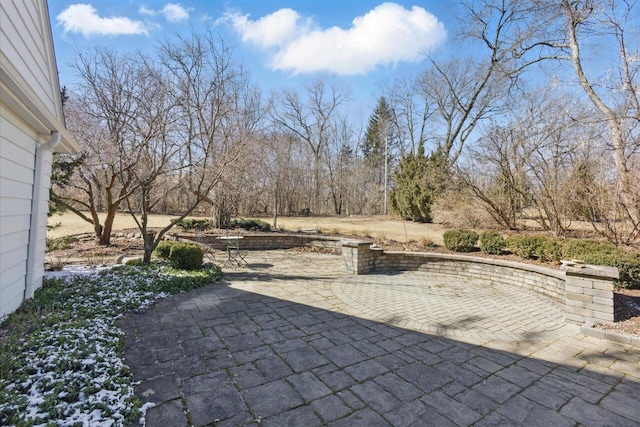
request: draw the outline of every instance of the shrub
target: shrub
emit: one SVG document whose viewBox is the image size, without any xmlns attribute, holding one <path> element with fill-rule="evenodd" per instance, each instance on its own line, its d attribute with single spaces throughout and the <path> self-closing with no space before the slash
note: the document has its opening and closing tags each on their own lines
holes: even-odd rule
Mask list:
<svg viewBox="0 0 640 427">
<path fill-rule="evenodd" d="M 470 252 L 474 249 L 479 237 L 477 233 L 473 231 L 464 229 L 447 230 L 443 235 L 445 247 L 450 250 L 457 252 Z"/>
<path fill-rule="evenodd" d="M 229 228 L 240 228 L 244 229 L 248 231 L 270 231 L 271 227 L 269 223 L 256 219 L 249 220 L 243 219 L 237 219 L 229 222 Z"/>
<path fill-rule="evenodd" d="M 536 257 L 543 261 L 558 261 L 562 259 L 579 259 L 588 264 L 609 266 L 618 268 L 620 277 L 616 284 L 618 287 L 633 288 L 640 288 L 640 252 L 628 250 L 617 247 L 613 243 L 584 239 L 549 239 L 539 236 L 527 236 L 517 235 L 507 238 L 507 245 L 514 253 L 524 259 L 528 259 Z"/>
<path fill-rule="evenodd" d="M 541 236 L 515 235 L 508 238 L 506 242 L 509 249 L 516 255 L 523 259 L 531 259 L 539 257 L 541 248 L 546 239 Z"/>
<path fill-rule="evenodd" d="M 410 153 L 401 160 L 394 172 L 395 188 L 390 191 L 389 196 L 389 201 L 392 212 L 404 218 L 418 222 L 432 222 L 432 214 L 431 207 L 435 197 L 435 188 L 428 180 L 428 174 L 430 163 L 430 157 L 426 156 L 422 153 L 415 154 Z"/>
<path fill-rule="evenodd" d="M 563 257 L 568 258 L 577 258 L 582 259 L 583 256 L 588 256 L 595 253 L 602 254 L 611 254 L 620 250 L 613 244 L 609 242 L 603 242 L 587 239 L 569 239 L 564 242 L 562 247 Z"/>
<path fill-rule="evenodd" d="M 483 253 L 488 254 L 492 254 L 497 255 L 501 254 L 503 249 L 506 247 L 506 243 L 502 235 L 494 231 L 486 231 L 481 234 L 479 238 L 480 242 L 480 246 Z"/>
<path fill-rule="evenodd" d="M 196 229 L 207 230 L 215 227 L 212 221 L 208 219 L 196 219 L 190 218 L 192 219 L 184 219 L 179 221 L 175 221 L 175 225 L 181 228 L 185 231 L 192 231 Z"/>
<path fill-rule="evenodd" d="M 541 245 L 538 249 L 537 254 L 538 258 L 542 261 L 559 261 L 564 258 L 563 251 L 564 239 L 550 238 L 552 239 L 544 239 Z"/>
<path fill-rule="evenodd" d="M 432 248 L 436 246 L 435 242 L 431 239 L 427 237 L 423 236 L 421 236 L 419 242 L 420 246 L 421 246 L 424 248 Z"/>
<path fill-rule="evenodd" d="M 178 242 L 172 241 L 162 240 L 164 241 L 159 242 L 154 252 L 159 258 L 164 259 L 169 259 L 171 248 L 177 244 L 179 244 Z"/>
<path fill-rule="evenodd" d="M 203 262 L 203 251 L 199 246 L 192 244 L 179 243 L 172 246 L 170 251 L 169 260 L 172 266 L 179 269 L 190 270 L 201 269 Z"/>
<path fill-rule="evenodd" d="M 71 236 L 64 236 L 57 238 L 51 238 L 53 239 L 47 238 L 46 241 L 46 251 L 49 252 L 53 251 L 69 249 L 71 247 L 71 243 L 78 240 Z"/>
<path fill-rule="evenodd" d="M 617 283 L 618 287 L 635 288 L 640 288 L 640 253 L 622 249 L 608 242 L 602 242 L 585 239 L 580 240 L 567 240 L 563 245 L 563 258 L 579 259 L 588 264 L 612 266 L 618 268 L 620 274 L 620 278 Z"/>
</svg>

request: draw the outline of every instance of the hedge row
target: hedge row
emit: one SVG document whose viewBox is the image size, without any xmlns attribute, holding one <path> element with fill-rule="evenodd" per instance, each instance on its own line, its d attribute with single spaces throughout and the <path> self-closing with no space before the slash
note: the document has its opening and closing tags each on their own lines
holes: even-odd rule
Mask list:
<svg viewBox="0 0 640 427">
<path fill-rule="evenodd" d="M 579 259 L 588 264 L 610 266 L 618 268 L 620 275 L 617 285 L 621 287 L 632 288 L 640 288 L 640 252 L 620 248 L 608 242 L 604 242 L 587 239 L 567 239 L 530 235 L 515 235 L 505 239 L 498 233 L 494 231 L 486 231 L 479 235 L 473 231 L 462 229 L 447 230 L 443 235 L 445 247 L 450 250 L 457 252 L 471 252 L 475 250 L 479 238 L 480 248 L 486 254 L 500 255 L 506 247 L 514 254 L 523 259 L 538 259 L 544 262 L 557 262 L 563 259 Z"/>
<path fill-rule="evenodd" d="M 611 243 L 585 239 L 573 239 L 549 238 L 542 236 L 532 236 L 519 235 L 508 237 L 507 242 L 508 248 L 515 254 L 524 259 L 536 259 L 549 262 L 565 259 L 578 259 L 588 264 L 610 266 L 618 268 L 620 275 L 618 286 L 632 288 L 640 288 L 640 252 L 620 248 Z"/>
<path fill-rule="evenodd" d="M 193 231 L 197 229 L 206 230 L 214 228 L 215 224 L 211 220 L 207 219 L 199 219 L 187 218 L 179 221 L 175 221 L 175 225 L 181 228 L 185 231 Z"/>
<path fill-rule="evenodd" d="M 240 228 L 249 231 L 270 231 L 271 227 L 269 223 L 256 219 L 252 220 L 240 219 L 236 219 L 229 222 L 227 226 L 230 229 Z M 215 228 L 215 225 L 213 221 L 208 219 L 198 219 L 188 218 L 179 221 L 175 221 L 175 225 L 181 228 L 185 231 L 193 231 L 197 229 L 206 230 Z"/>
<path fill-rule="evenodd" d="M 240 228 L 244 229 L 248 231 L 270 231 L 271 227 L 269 223 L 256 219 L 251 220 L 241 219 L 237 219 L 229 222 L 229 228 L 235 229 L 236 228 Z"/>
</svg>

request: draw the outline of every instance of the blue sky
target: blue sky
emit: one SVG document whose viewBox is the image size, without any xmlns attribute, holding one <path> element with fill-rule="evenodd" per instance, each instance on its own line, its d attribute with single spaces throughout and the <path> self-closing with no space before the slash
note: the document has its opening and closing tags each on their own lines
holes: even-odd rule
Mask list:
<svg viewBox="0 0 640 427">
<path fill-rule="evenodd" d="M 455 48 L 454 42 L 456 5 L 454 0 L 409 1 L 397 0 L 390 2 L 363 0 L 312 0 L 300 1 L 266 0 L 189 1 L 171 2 L 140 0 L 93 0 L 89 2 L 50 0 L 49 7 L 61 84 L 72 87 L 75 79 L 71 65 L 75 53 L 99 44 L 123 51 L 152 49 L 160 41 L 180 35 L 202 32 L 209 28 L 233 48 L 235 57 L 251 71 L 254 81 L 267 93 L 284 88 L 299 88 L 307 82 L 319 78 L 335 81 L 352 92 L 353 111 L 365 117 L 369 115 L 384 87 L 398 73 L 409 73 L 424 68 L 425 53 L 440 55 Z"/>
</svg>

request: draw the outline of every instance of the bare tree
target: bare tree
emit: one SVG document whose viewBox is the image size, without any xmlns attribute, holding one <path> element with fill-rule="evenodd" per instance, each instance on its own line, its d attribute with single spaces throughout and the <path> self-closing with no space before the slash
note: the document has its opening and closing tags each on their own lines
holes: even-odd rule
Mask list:
<svg viewBox="0 0 640 427">
<path fill-rule="evenodd" d="M 434 107 L 434 112 L 431 124 L 433 133 L 431 138 L 446 157 L 448 165 L 454 165 L 462 153 L 466 143 L 476 127 L 482 121 L 498 114 L 503 111 L 507 95 L 509 81 L 496 71 L 496 66 L 487 61 L 479 62 L 472 59 L 460 60 L 455 59 L 442 63 L 432 62 L 431 67 L 421 76 L 421 92 L 430 97 Z"/>
<path fill-rule="evenodd" d="M 464 13 L 460 20 L 464 23 L 459 38 L 471 42 L 469 46 L 475 53 L 467 58 L 441 61 L 431 59 L 429 68 L 421 78 L 422 91 L 432 98 L 436 107 L 434 117 L 438 127 L 434 128 L 437 137 L 436 144 L 446 156 L 448 166 L 455 164 L 477 125 L 484 120 L 503 112 L 512 90 L 518 87 L 520 77 L 525 70 L 544 59 L 556 56 L 549 50 L 549 42 L 545 37 L 540 40 L 535 38 L 545 27 L 546 15 L 537 16 L 536 26 L 532 24 L 531 15 L 540 9 L 535 1 L 525 0 L 477 0 L 462 2 Z"/>
<path fill-rule="evenodd" d="M 327 170 L 327 182 L 330 193 L 331 202 L 334 214 L 341 215 L 348 208 L 349 186 L 348 177 L 353 169 L 355 158 L 354 148 L 356 144 L 355 137 L 352 126 L 347 118 L 343 116 L 338 119 L 334 128 L 334 135 L 329 139 L 329 143 L 325 147 L 326 152 L 324 158 Z"/>
<path fill-rule="evenodd" d="M 639 167 L 638 158 L 640 147 L 639 129 L 640 123 L 640 99 L 638 94 L 640 85 L 640 67 L 638 41 L 638 34 L 633 32 L 633 26 L 638 24 L 638 7 L 635 2 L 610 0 L 602 1 L 592 0 L 578 1 L 562 0 L 555 5 L 563 26 L 564 40 L 555 45 L 568 53 L 567 59 L 571 62 L 579 85 L 610 130 L 610 146 L 616 171 L 617 193 L 627 220 L 633 224 L 631 235 L 637 235 L 640 230 L 640 185 L 633 172 Z M 585 63 L 584 52 L 589 42 L 595 37 L 614 41 L 617 48 L 615 58 L 609 58 L 611 67 L 614 72 L 605 77 L 599 77 L 595 70 L 590 75 Z"/>
<path fill-rule="evenodd" d="M 157 64 L 149 60 L 145 61 L 147 76 L 146 85 L 138 88 L 139 100 L 147 108 L 138 116 L 131 140 L 134 145 L 122 149 L 122 162 L 135 162 L 143 167 L 137 167 L 133 183 L 138 189 L 135 194 L 139 200 L 136 205 L 131 194 L 127 198 L 127 203 L 144 239 L 144 262 L 148 263 L 156 246 L 173 226 L 173 222 L 155 233 L 148 233 L 148 216 L 161 199 L 163 189 L 156 188 L 158 177 L 169 174 L 180 177 L 186 183 L 189 193 L 189 203 L 176 221 L 186 218 L 219 184 L 228 168 L 240 158 L 254 137 L 262 118 L 262 113 L 259 93 L 250 83 L 247 73 L 234 62 L 230 50 L 210 34 L 193 36 L 191 40 L 181 39 L 175 44 L 167 42 L 161 47 Z"/>
<path fill-rule="evenodd" d="M 315 211 L 320 211 L 322 164 L 322 156 L 329 141 L 334 132 L 335 120 L 340 108 L 348 99 L 347 92 L 333 85 L 329 85 L 322 81 L 317 81 L 307 86 L 302 96 L 297 92 L 285 90 L 281 93 L 272 112 L 272 119 L 283 131 L 291 133 L 306 143 L 312 152 L 313 160 L 311 167 L 313 171 L 313 193 L 308 207 Z"/>
<path fill-rule="evenodd" d="M 485 134 L 471 151 L 468 162 L 464 165 L 458 165 L 458 175 L 463 185 L 468 189 L 475 199 L 475 204 L 488 213 L 498 225 L 513 230 L 520 228 L 519 222 L 520 216 L 529 199 L 528 186 L 523 159 L 521 145 L 524 141 L 524 135 L 514 129 L 502 127 L 497 124 L 487 125 Z"/>
<path fill-rule="evenodd" d="M 133 98 L 132 88 L 136 86 L 140 77 L 138 62 L 134 57 L 121 55 L 102 47 L 98 47 L 87 53 L 78 53 L 75 69 L 80 81 L 76 93 L 72 94 L 65 106 L 65 112 L 69 129 L 83 147 L 83 155 L 86 159 L 78 169 L 66 189 L 54 188 L 54 195 L 62 201 L 68 209 L 93 225 L 95 234 L 101 245 L 109 245 L 114 219 L 127 195 L 136 189 L 130 185 L 131 165 L 116 161 L 120 147 L 124 144 L 127 138 L 127 129 L 137 113 L 138 106 Z M 98 214 L 102 210 L 106 211 L 106 218 L 102 223 Z"/>
<path fill-rule="evenodd" d="M 576 204 L 573 200 L 576 195 L 574 177 L 579 157 L 593 139 L 598 137 L 596 128 L 589 133 L 584 125 L 586 109 L 569 94 L 548 89 L 526 92 L 521 101 L 520 106 L 507 116 L 494 121 L 483 130 L 483 135 L 473 153 L 461 177 L 478 202 L 499 224 L 512 229 L 516 229 L 525 209 L 535 214 L 534 218 L 542 228 L 556 235 L 565 235 L 577 215 Z"/>
<path fill-rule="evenodd" d="M 100 232 L 108 239 L 113 219 L 121 203 L 125 202 L 144 238 L 144 262 L 149 262 L 154 249 L 174 223 L 152 233 L 148 228 L 149 215 L 166 202 L 166 194 L 175 191 L 181 193 L 179 220 L 185 218 L 218 186 L 230 167 L 235 164 L 252 142 L 259 129 L 263 114 L 259 92 L 250 82 L 247 73 L 234 62 L 230 50 L 220 41 L 207 34 L 163 44 L 154 56 L 139 54 L 121 56 L 100 47 L 87 56 L 80 55 L 77 68 L 81 81 L 80 87 L 84 102 L 82 114 L 78 113 L 78 132 L 90 142 L 90 159 L 77 186 L 85 194 L 75 202 L 90 209 L 91 219 L 77 208 L 75 212 L 94 222 L 97 233 L 99 229 L 97 214 L 103 199 L 107 212 L 107 220 Z"/>
<path fill-rule="evenodd" d="M 419 79 L 412 76 L 401 76 L 395 80 L 391 88 L 387 91 L 393 114 L 395 132 L 398 137 L 398 149 L 402 158 L 408 153 L 416 153 L 420 150 L 424 151 L 424 146 L 428 136 L 427 127 L 433 114 L 435 99 L 425 91 L 426 87 Z"/>
</svg>

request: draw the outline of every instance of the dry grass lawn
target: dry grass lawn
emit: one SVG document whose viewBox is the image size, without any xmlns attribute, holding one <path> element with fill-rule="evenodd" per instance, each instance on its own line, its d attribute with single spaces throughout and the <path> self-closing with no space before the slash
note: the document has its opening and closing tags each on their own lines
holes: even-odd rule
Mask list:
<svg viewBox="0 0 640 427">
<path fill-rule="evenodd" d="M 443 245 L 442 234 L 448 229 L 438 224 L 429 224 L 406 221 L 383 215 L 367 215 L 365 216 L 341 217 L 336 216 L 284 217 L 278 217 L 278 227 L 291 231 L 298 231 L 304 229 L 317 229 L 325 234 L 336 235 L 353 235 L 383 240 L 392 240 L 403 243 L 411 241 L 418 241 L 427 240 L 439 245 Z M 273 226 L 273 219 L 262 218 L 262 220 L 268 222 Z"/>
<path fill-rule="evenodd" d="M 56 215 L 48 219 L 49 225 L 54 225 L 60 223 L 60 226 L 52 230 L 49 230 L 47 237 L 52 238 L 57 238 L 70 235 L 74 235 L 86 233 L 93 233 L 93 226 L 75 214 L 68 212 L 62 215 Z M 127 229 L 138 228 L 130 214 L 120 213 L 116 215 L 114 223 L 113 231 L 117 231 Z M 149 219 L 149 227 L 163 227 L 169 224 L 170 220 L 178 217 L 167 215 L 151 215 Z M 99 217 L 101 221 L 105 221 L 106 213 L 100 213 Z"/>
<path fill-rule="evenodd" d="M 297 217 L 279 217 L 277 225 L 287 231 L 295 232 L 306 229 L 316 229 L 326 234 L 339 235 L 353 235 L 383 240 L 394 240 L 399 242 L 418 241 L 430 241 L 439 245 L 443 245 L 442 234 L 447 229 L 438 224 L 423 224 L 404 221 L 381 215 L 379 216 L 357 216 L 353 217 L 321 216 Z M 66 213 L 60 216 L 55 216 L 49 219 L 50 224 L 62 224 L 57 228 L 48 232 L 48 237 L 53 238 L 84 233 L 93 233 L 93 226 L 72 213 Z M 122 213 L 117 215 L 114 225 L 114 231 L 138 227 L 130 215 Z M 150 215 L 149 222 L 149 227 L 164 227 L 176 216 L 167 215 Z M 273 218 L 259 218 L 262 220 L 268 222 L 273 226 Z M 99 218 L 104 219 L 105 214 L 101 214 Z"/>
</svg>

